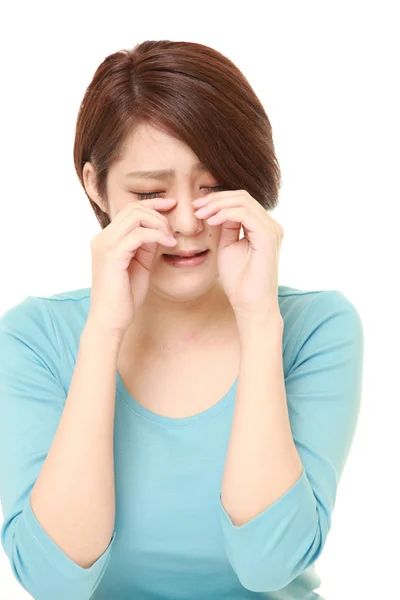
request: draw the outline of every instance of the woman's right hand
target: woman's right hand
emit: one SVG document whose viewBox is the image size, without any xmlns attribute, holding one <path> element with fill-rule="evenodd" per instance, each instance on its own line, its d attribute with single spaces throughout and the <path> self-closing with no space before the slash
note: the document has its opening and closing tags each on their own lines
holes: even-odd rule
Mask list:
<svg viewBox="0 0 400 600">
<path fill-rule="evenodd" d="M 91 240 L 92 264 L 92 284 L 89 316 L 94 318 L 103 327 L 111 332 L 123 336 L 132 322 L 148 291 L 151 269 L 157 248 L 157 244 L 172 247 L 176 244 L 176 240 L 172 241 L 170 237 L 172 234 L 167 219 L 157 211 L 170 210 L 177 201 L 172 198 L 159 198 L 129 202 L 102 231 Z"/>
</svg>

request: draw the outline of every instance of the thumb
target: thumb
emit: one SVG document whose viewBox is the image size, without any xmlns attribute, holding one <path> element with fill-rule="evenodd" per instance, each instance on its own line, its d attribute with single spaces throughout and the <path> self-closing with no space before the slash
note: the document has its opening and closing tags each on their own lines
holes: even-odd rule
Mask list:
<svg viewBox="0 0 400 600">
<path fill-rule="evenodd" d="M 156 256 L 157 242 L 150 242 L 142 244 L 136 251 L 134 258 L 129 265 L 134 268 L 135 263 L 138 264 L 146 270 L 150 272 L 153 266 L 155 257 Z"/>
<path fill-rule="evenodd" d="M 219 249 L 227 247 L 238 241 L 240 236 L 241 224 L 236 222 L 231 221 L 227 221 L 222 224 L 221 229 L 221 234 L 219 244 Z"/>
</svg>

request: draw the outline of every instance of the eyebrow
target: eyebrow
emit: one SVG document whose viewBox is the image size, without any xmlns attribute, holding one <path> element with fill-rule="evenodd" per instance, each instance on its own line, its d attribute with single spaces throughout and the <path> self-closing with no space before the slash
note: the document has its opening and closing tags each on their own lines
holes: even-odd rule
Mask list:
<svg viewBox="0 0 400 600">
<path fill-rule="evenodd" d="M 150 179 L 161 179 L 173 176 L 176 171 L 172 169 L 166 169 L 168 170 L 163 170 L 143 171 L 143 170 L 131 172 L 126 174 L 126 177 L 130 177 Z M 195 172 L 204 172 L 208 171 L 207 167 L 201 163 L 195 163 L 192 168 Z"/>
</svg>

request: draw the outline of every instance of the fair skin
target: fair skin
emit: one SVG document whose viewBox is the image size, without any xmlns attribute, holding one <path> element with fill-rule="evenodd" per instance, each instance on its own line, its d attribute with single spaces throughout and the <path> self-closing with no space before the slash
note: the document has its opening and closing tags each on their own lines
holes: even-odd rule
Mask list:
<svg viewBox="0 0 400 600">
<path fill-rule="evenodd" d="M 108 209 L 96 192 L 94 168 L 89 162 L 85 163 L 83 174 L 86 190 L 91 199 L 98 204 L 103 211 L 108 212 L 111 221 L 131 200 L 142 201 L 137 194 L 159 192 L 158 197 L 175 197 L 176 203 L 170 210 L 161 212 L 167 219 L 177 241 L 176 247 L 180 249 L 201 248 L 210 250 L 208 257 L 203 265 L 190 269 L 178 269 L 169 267 L 161 257 L 164 252 L 172 252 L 171 248 L 159 245 L 153 265 L 148 294 L 133 327 L 128 329 L 124 341 L 125 346 L 147 348 L 158 353 L 182 352 L 196 345 L 209 342 L 220 337 L 222 330 L 231 331 L 235 323 L 234 313 L 219 281 L 216 259 L 221 227 L 211 225 L 194 215 L 196 210 L 191 201 L 213 191 L 220 184 L 209 171 L 197 171 L 194 166 L 200 161 L 187 145 L 147 123 L 140 123 L 129 136 L 120 159 L 110 167 L 107 181 Z M 130 171 L 174 169 L 174 174 L 160 178 L 126 177 Z"/>
<path fill-rule="evenodd" d="M 202 188 L 220 185 L 209 173 L 198 174 L 192 169 L 198 158 L 184 144 L 153 128 L 142 126 L 136 129 L 128 144 L 126 155 L 110 171 L 108 191 L 111 207 L 111 218 L 133 198 L 131 191 L 149 192 L 164 191 L 163 196 L 177 198 L 177 204 L 165 214 L 181 249 L 194 247 L 211 248 L 211 253 L 203 268 L 188 270 L 167 268 L 160 256 L 169 249 L 160 247 L 155 263 L 148 295 L 136 326 L 128 333 L 129 339 L 145 341 L 145 346 L 129 345 L 120 363 L 124 377 L 129 383 L 132 397 L 139 398 L 152 412 L 180 418 L 198 413 L 223 396 L 234 376 L 239 372 L 232 425 L 222 482 L 221 501 L 233 524 L 238 527 L 252 520 L 294 486 L 301 476 L 303 466 L 291 433 L 284 380 L 282 341 L 283 321 L 278 313 L 265 307 L 265 314 L 257 314 L 246 320 L 247 329 L 236 330 L 236 316 L 219 282 L 216 257 L 221 231 L 220 226 L 213 227 L 195 215 L 192 200 L 208 192 Z M 124 181 L 124 173 L 138 169 L 171 169 L 176 169 L 175 176 L 162 180 Z M 316 512 L 314 495 L 309 494 L 308 504 L 301 508 L 312 519 Z M 98 202 L 93 187 L 93 178 L 88 164 L 87 175 L 89 195 Z M 128 351 L 134 347 L 138 356 Z M 154 360 L 153 348 L 158 356 Z M 144 376 L 136 377 L 138 371 Z"/>
</svg>

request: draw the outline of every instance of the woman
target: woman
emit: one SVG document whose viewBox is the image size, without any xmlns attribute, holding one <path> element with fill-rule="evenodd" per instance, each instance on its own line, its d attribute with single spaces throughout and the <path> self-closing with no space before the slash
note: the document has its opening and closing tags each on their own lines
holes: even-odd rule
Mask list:
<svg viewBox="0 0 400 600">
<path fill-rule="evenodd" d="M 242 599 L 254 597 L 278 600 L 321 598 L 315 564 L 326 542 L 341 474 L 354 436 L 360 406 L 363 353 L 363 328 L 358 312 L 340 290 L 305 291 L 278 284 L 278 265 L 283 229 L 268 213 L 277 205 L 280 176 L 268 117 L 245 77 L 226 57 L 206 46 L 189 42 L 148 41 L 107 57 L 98 68 L 82 102 L 77 121 L 74 154 L 76 171 L 102 229 L 92 240 L 92 286 L 47 297 L 29 297 L 3 314 L 0 324 L 1 436 L 1 495 L 4 519 L 0 538 L 18 582 L 34 597 L 44 599 Z"/>
</svg>

